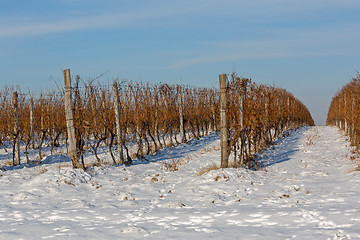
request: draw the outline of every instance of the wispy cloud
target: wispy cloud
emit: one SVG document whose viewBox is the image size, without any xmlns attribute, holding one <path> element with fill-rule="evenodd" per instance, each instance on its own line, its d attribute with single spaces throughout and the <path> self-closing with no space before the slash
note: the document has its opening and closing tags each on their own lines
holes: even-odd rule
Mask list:
<svg viewBox="0 0 360 240">
<path fill-rule="evenodd" d="M 0 26 L 0 38 L 7 38 L 25 36 L 33 36 L 46 34 L 53 33 L 57 33 L 73 31 L 83 30 L 93 30 L 116 27 L 123 27 L 130 23 L 143 19 L 147 17 L 147 15 L 141 15 L 119 14 L 113 14 L 111 15 L 101 15 L 89 17 L 73 18 L 56 21 L 44 23 L 33 22 L 18 24 L 8 25 L 4 25 Z"/>
<path fill-rule="evenodd" d="M 282 35 L 278 39 L 226 41 L 215 42 L 204 44 L 205 48 L 190 53 L 188 58 L 179 59 L 170 64 L 169 68 L 175 69 L 189 67 L 202 64 L 229 62 L 246 59 L 259 59 L 276 58 L 299 57 L 343 56 L 359 56 L 360 47 L 353 48 L 358 45 L 357 42 L 360 37 L 360 33 L 353 29 L 360 29 L 360 24 L 350 24 L 346 26 L 339 26 L 335 29 L 315 29 L 309 30 L 289 29 L 282 29 Z M 280 31 L 279 29 L 273 31 Z"/>
<path fill-rule="evenodd" d="M 139 26 L 144 26 L 151 25 L 152 22 L 164 18 L 183 14 L 194 10 L 194 7 L 188 8 L 184 7 L 180 8 L 173 8 L 166 6 L 153 5 L 152 7 L 147 8 L 143 6 L 136 9 L 109 9 L 95 15 L 78 17 L 65 17 L 59 20 L 37 21 L 30 18 L 26 21 L 14 23 L 8 23 L 5 17 L 2 17 L 0 23 L 0 38 L 8 38 L 26 36 L 34 36 L 55 33 L 59 33 L 75 31 L 97 30 L 115 28 L 129 28 Z"/>
<path fill-rule="evenodd" d="M 281 0 L 275 0 L 271 1 L 265 0 L 246 1 L 230 0 L 225 0 L 220 3 L 216 0 L 192 0 L 176 1 L 161 0 L 157 1 L 139 1 L 138 4 L 133 4 L 128 8 L 122 8 L 118 1 L 109 1 L 104 3 L 101 11 L 94 15 L 93 11 L 87 13 L 82 17 L 65 17 L 59 20 L 37 21 L 30 18 L 24 17 L 28 21 L 14 23 L 12 18 L 7 19 L 3 14 L 0 19 L 0 38 L 8 38 L 24 36 L 32 36 L 73 31 L 100 30 L 98 29 L 129 27 L 136 25 L 142 25 L 150 24 L 154 20 L 163 19 L 162 24 L 177 23 L 170 21 L 171 17 L 182 16 L 187 13 L 192 13 L 188 16 L 195 19 L 203 17 L 216 16 L 220 17 L 227 15 L 233 15 L 247 22 L 268 20 L 271 19 L 279 19 L 284 14 L 291 16 L 298 12 L 307 11 L 311 9 L 330 8 L 334 9 L 339 8 L 355 8 L 360 7 L 360 1 L 356 0 L 320 0 L 316 1 L 310 0 L 297 1 Z M 81 12 L 81 6 L 88 3 L 88 1 L 76 0 L 76 4 Z M 75 1 L 62 0 L 66 3 L 71 3 Z M 57 13 L 59 17 L 67 14 Z M 166 19 L 162 18 L 170 17 Z"/>
</svg>

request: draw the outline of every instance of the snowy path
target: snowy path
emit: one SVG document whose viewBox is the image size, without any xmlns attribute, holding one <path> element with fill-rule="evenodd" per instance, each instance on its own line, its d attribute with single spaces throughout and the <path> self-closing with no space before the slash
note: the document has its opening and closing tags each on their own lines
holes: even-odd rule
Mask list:
<svg viewBox="0 0 360 240">
<path fill-rule="evenodd" d="M 201 168 L 219 162 L 220 157 L 218 137 L 214 135 L 191 143 L 162 151 L 158 154 L 149 158 L 150 162 L 138 163 L 130 167 L 96 167 L 87 173 L 60 166 L 56 161 L 65 160 L 61 155 L 49 157 L 55 163 L 0 172 L 0 239 L 146 239 L 314 239 L 360 239 L 360 172 L 351 171 L 355 166 L 350 160 L 350 149 L 345 139 L 335 128 L 327 127 L 302 128 L 289 137 L 280 141 L 260 157 L 266 168 L 256 172 L 242 169 L 214 170 L 201 176 L 197 175 Z M 165 170 L 164 162 L 173 160 L 183 162 L 178 171 L 170 172 Z"/>
</svg>

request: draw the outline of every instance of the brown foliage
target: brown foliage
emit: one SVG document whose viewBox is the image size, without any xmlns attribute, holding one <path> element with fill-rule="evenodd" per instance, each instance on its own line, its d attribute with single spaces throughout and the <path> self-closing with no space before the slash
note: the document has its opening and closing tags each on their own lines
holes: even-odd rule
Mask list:
<svg viewBox="0 0 360 240">
<path fill-rule="evenodd" d="M 131 162 L 129 146 L 137 145 L 136 157 L 140 158 L 147 154 L 157 151 L 164 146 L 179 144 L 179 132 L 180 128 L 178 99 L 177 94 L 177 85 L 159 84 L 153 84 L 138 82 L 124 81 L 119 84 L 120 120 L 122 127 L 123 140 L 122 142 L 128 162 Z M 77 76 L 72 87 L 72 95 L 74 115 L 74 123 L 76 131 L 76 141 L 80 159 L 88 149 L 93 152 L 99 163 L 101 162 L 97 152 L 99 147 L 107 146 L 114 163 L 117 163 L 112 149 L 117 142 L 116 136 L 113 98 L 110 86 L 102 85 L 91 80 L 86 81 Z M 42 146 L 51 146 L 51 152 L 67 141 L 66 123 L 64 109 L 64 92 L 60 90 L 40 94 L 22 93 L 18 90 L 19 98 L 20 138 L 27 151 L 34 143 L 34 147 L 38 149 L 40 161 L 43 157 Z M 182 86 L 184 96 L 183 101 L 185 132 L 197 138 L 208 133 L 209 129 L 216 130 L 217 120 L 216 115 L 217 109 L 218 90 Z M 14 129 L 13 124 L 14 120 L 11 96 L 13 89 L 6 89 L 0 92 L 0 145 L 10 143 L 14 137 Z M 33 126 L 30 122 L 30 104 L 33 99 Z"/>
<path fill-rule="evenodd" d="M 359 105 L 360 99 L 360 74 L 357 72 L 357 76 L 352 79 L 352 81 L 345 85 L 333 98 L 330 105 L 327 117 L 327 121 L 326 124 L 332 126 L 336 126 L 345 131 L 345 132 L 350 138 L 352 146 L 359 146 L 360 132 L 360 125 L 358 124 L 360 119 L 360 109 Z"/>
<path fill-rule="evenodd" d="M 245 165 L 252 166 L 253 155 L 259 150 L 261 146 L 269 144 L 275 139 L 281 136 L 284 131 L 290 129 L 306 125 L 314 125 L 314 122 L 308 109 L 297 99 L 290 93 L 284 89 L 254 83 L 250 80 L 239 77 L 236 73 L 232 73 L 228 85 L 228 118 L 230 150 L 235 152 L 235 165 L 239 165 L 236 161 L 238 155 L 244 154 Z M 240 113 L 239 100 L 242 95 L 242 90 L 245 94 L 244 105 L 244 125 L 242 130 L 240 123 Z M 243 144 L 244 152 L 239 152 Z"/>
</svg>

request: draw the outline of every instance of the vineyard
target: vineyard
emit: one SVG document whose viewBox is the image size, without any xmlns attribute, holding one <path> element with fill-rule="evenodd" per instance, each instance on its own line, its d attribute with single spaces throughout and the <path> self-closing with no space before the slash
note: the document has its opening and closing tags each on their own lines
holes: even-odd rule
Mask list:
<svg viewBox="0 0 360 240">
<path fill-rule="evenodd" d="M 152 154 L 164 147 L 170 147 L 194 138 L 197 139 L 210 133 L 220 130 L 220 91 L 216 89 L 200 88 L 188 86 L 149 83 L 115 80 L 113 86 L 106 85 L 94 80 L 84 80 L 76 75 L 71 88 L 71 104 L 75 134 L 77 163 L 72 166 L 85 169 L 84 153 L 88 151 L 94 154 L 99 164 L 103 161 L 98 155 L 99 149 L 107 149 L 114 163 L 130 164 L 134 158 L 146 159 L 146 155 Z M 227 157 L 232 154 L 234 162 L 228 165 L 254 167 L 254 157 L 257 152 L 282 135 L 284 131 L 306 125 L 314 125 L 311 115 L 305 106 L 289 92 L 283 89 L 254 83 L 233 73 L 227 76 L 229 80 L 226 84 L 227 99 L 226 104 L 226 127 L 228 135 Z M 0 91 L 0 144 L 7 152 L 10 146 L 13 150 L 13 165 L 21 164 L 19 149 L 25 153 L 27 164 L 32 161 L 28 153 L 28 149 L 37 149 L 40 162 L 44 158 L 43 147 L 48 145 L 51 154 L 58 148 L 65 145 L 68 149 L 68 137 L 64 95 L 65 91 L 60 89 L 37 94 L 6 89 Z M 117 131 L 116 112 L 119 116 L 120 130 Z"/>
<path fill-rule="evenodd" d="M 0 58 L 2 73 L 0 83 L 0 240 L 110 240 L 127 239 L 164 240 L 168 239 L 269 240 L 339 240 L 360 239 L 360 138 L 360 77 L 358 55 L 360 51 L 360 33 L 357 29 L 360 25 L 360 0 L 304 1 L 234 1 L 104 0 L 0 1 Z"/>
<path fill-rule="evenodd" d="M 328 113 L 327 120 L 327 125 L 336 126 L 345 132 L 350 138 L 351 144 L 354 146 L 359 146 L 360 140 L 360 127 L 358 123 L 360 122 L 360 109 L 359 105 L 360 99 L 360 75 L 358 72 L 357 76 L 352 79 L 352 81 L 345 85 L 332 99 Z"/>
<path fill-rule="evenodd" d="M 1 90 L 1 132 L 0 200 L 3 204 L 0 215 L 4 223 L 0 233 L 1 239 L 12 239 L 27 235 L 37 238 L 112 239 L 124 238 L 137 239 L 170 239 L 182 236 L 223 239 L 225 231 L 232 240 L 241 231 L 244 239 L 284 239 L 292 238 L 309 239 L 342 239 L 359 238 L 360 221 L 358 209 L 354 208 L 358 202 L 359 190 L 356 183 L 360 180 L 358 163 L 359 153 L 350 148 L 346 137 L 334 126 L 316 126 L 306 106 L 285 89 L 256 83 L 235 73 L 219 75 L 219 89 L 212 89 L 161 83 L 156 84 L 117 80 L 107 85 L 97 80 L 84 80 L 78 76 L 70 78 L 70 71 L 64 71 L 64 85 L 58 84 L 58 89 L 37 94 L 10 89 Z M 339 92 L 332 104 L 334 111 L 333 123 L 357 138 L 359 75 Z"/>
<path fill-rule="evenodd" d="M 254 167 L 253 165 L 254 153 L 261 149 L 266 147 L 274 140 L 283 135 L 284 131 L 304 126 L 314 126 L 314 122 L 308 109 L 297 99 L 290 93 L 284 89 L 254 83 L 251 80 L 240 77 L 235 73 L 230 75 L 230 80 L 227 85 L 227 124 L 229 131 L 228 138 L 229 145 L 227 153 L 233 152 L 234 164 L 236 166 L 245 164 L 250 167 Z"/>
</svg>

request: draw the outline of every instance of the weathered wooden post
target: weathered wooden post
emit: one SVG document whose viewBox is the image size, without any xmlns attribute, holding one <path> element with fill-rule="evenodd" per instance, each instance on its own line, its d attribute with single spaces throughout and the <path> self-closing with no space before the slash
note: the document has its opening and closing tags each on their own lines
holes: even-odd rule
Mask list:
<svg viewBox="0 0 360 240">
<path fill-rule="evenodd" d="M 271 141 L 271 133 L 269 127 L 269 101 L 270 99 L 269 94 L 269 90 L 264 90 L 266 91 L 264 95 L 265 115 L 265 140 L 267 145 L 269 141 L 270 143 Z"/>
<path fill-rule="evenodd" d="M 337 100 L 339 101 L 339 126 L 338 126 L 341 130 L 342 128 L 342 123 L 341 108 L 341 99 Z"/>
<path fill-rule="evenodd" d="M 245 157 L 245 137 L 244 118 L 244 109 L 246 90 L 246 79 L 241 79 L 240 82 L 240 93 L 239 98 L 240 116 L 240 135 L 241 139 L 240 152 L 240 163 L 241 167 L 244 163 Z"/>
<path fill-rule="evenodd" d="M 30 132 L 31 144 L 31 148 L 34 149 L 35 147 L 34 130 L 34 119 L 33 98 L 31 98 L 30 101 Z"/>
<path fill-rule="evenodd" d="M 355 101 L 354 94 L 352 94 L 352 105 L 351 110 L 352 108 L 351 113 L 351 126 L 350 133 L 351 145 L 354 146 L 355 146 L 356 141 L 355 140 L 355 113 L 354 115 Z"/>
<path fill-rule="evenodd" d="M 19 125 L 18 106 L 18 94 L 17 92 L 13 92 L 13 100 L 14 118 L 14 138 L 13 157 L 13 165 L 15 166 L 20 164 L 20 155 L 19 136 Z"/>
<path fill-rule="evenodd" d="M 280 114 L 285 108 L 284 107 L 284 103 L 282 99 L 281 100 L 282 96 L 281 94 L 277 100 L 278 113 Z M 278 125 L 277 123 L 277 128 L 278 130 L 277 131 L 276 138 L 280 137 L 280 135 L 282 132 L 283 131 L 281 121 L 279 121 Z M 300 120 L 298 120 L 298 125 L 300 124 Z"/>
<path fill-rule="evenodd" d="M 123 154 L 122 137 L 122 132 L 120 118 L 120 110 L 119 93 L 118 89 L 117 82 L 114 82 L 113 85 L 113 94 L 114 100 L 113 98 L 114 103 L 115 115 L 116 124 L 117 142 L 119 158 L 121 164 L 123 164 L 125 163 Z"/>
<path fill-rule="evenodd" d="M 221 144 L 221 168 L 227 168 L 228 166 L 228 138 L 227 117 L 226 113 L 227 107 L 227 78 L 226 74 L 221 74 L 220 76 L 219 74 L 220 92 L 220 124 Z"/>
<path fill-rule="evenodd" d="M 158 91 L 156 91 L 155 94 L 154 102 L 155 106 L 155 127 L 154 125 L 155 135 L 157 140 L 160 148 L 162 148 L 162 144 L 160 140 L 159 131 L 159 125 L 158 121 L 159 115 L 158 117 L 159 105 L 159 101 L 158 97 L 159 99 Z M 158 149 L 155 150 L 158 151 Z"/>
<path fill-rule="evenodd" d="M 345 92 L 344 95 L 344 131 L 346 136 L 348 133 L 348 128 L 347 113 L 347 96 Z"/>
<path fill-rule="evenodd" d="M 213 90 L 211 90 L 211 104 L 212 116 L 213 120 L 212 124 L 213 126 L 212 125 L 212 130 L 214 133 L 217 129 L 215 110 L 215 91 Z"/>
<path fill-rule="evenodd" d="M 140 116 L 139 103 L 138 99 L 139 93 L 138 91 L 140 90 L 137 89 L 135 94 L 134 95 L 135 101 L 135 105 L 136 123 L 136 138 L 138 143 L 138 147 L 137 154 L 139 156 L 143 156 L 143 138 L 142 140 L 143 134 L 142 130 L 140 127 Z"/>
<path fill-rule="evenodd" d="M 105 142 L 106 145 L 108 145 L 107 126 L 106 128 L 107 122 L 107 113 L 106 96 L 105 91 L 102 91 L 101 96 L 101 103 L 103 111 L 102 118 L 104 122 L 103 133 L 102 133 L 105 138 L 104 142 Z"/>
<path fill-rule="evenodd" d="M 180 85 L 178 85 L 177 87 L 178 103 L 179 107 L 179 111 L 180 129 L 180 133 L 181 143 L 187 142 L 186 141 L 185 131 L 184 127 L 183 110 L 183 102 L 182 89 Z"/>
<path fill-rule="evenodd" d="M 290 127 L 290 117 L 291 105 L 291 101 L 289 96 L 288 95 L 287 102 L 287 116 L 288 114 L 287 119 L 286 129 L 287 131 Z"/>
<path fill-rule="evenodd" d="M 71 86 L 70 69 L 66 69 L 63 73 L 64 73 L 65 96 L 65 114 L 67 127 L 67 131 L 69 144 L 69 150 L 68 152 L 71 158 L 72 162 L 73 168 L 83 168 L 79 162 L 78 157 L 78 152 L 76 146 L 76 142 L 75 131 L 73 115 L 72 105 Z"/>
</svg>

